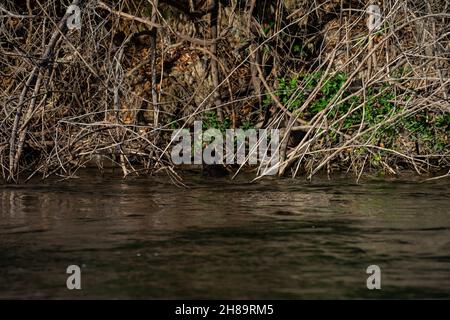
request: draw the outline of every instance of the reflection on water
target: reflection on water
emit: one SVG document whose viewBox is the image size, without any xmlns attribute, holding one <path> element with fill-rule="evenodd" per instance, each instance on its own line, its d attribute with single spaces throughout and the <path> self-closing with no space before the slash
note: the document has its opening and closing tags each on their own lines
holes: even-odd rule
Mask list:
<svg viewBox="0 0 450 320">
<path fill-rule="evenodd" d="M 331 181 L 320 179 L 310 182 L 270 179 L 252 184 L 246 180 L 206 179 L 193 174 L 185 177 L 189 189 L 176 187 L 165 177 L 140 178 L 126 181 L 112 177 L 98 177 L 88 174 L 78 179 L 67 181 L 50 181 L 0 187 L 0 298 L 353 298 L 450 298 L 450 180 L 425 183 L 402 181 L 369 180 L 357 185 L 353 180 L 338 179 Z M 66 267 L 73 263 L 82 268 L 82 291 L 66 290 Z M 382 273 L 382 291 L 369 291 L 366 287 L 366 267 L 372 264 L 380 265 Z"/>
</svg>

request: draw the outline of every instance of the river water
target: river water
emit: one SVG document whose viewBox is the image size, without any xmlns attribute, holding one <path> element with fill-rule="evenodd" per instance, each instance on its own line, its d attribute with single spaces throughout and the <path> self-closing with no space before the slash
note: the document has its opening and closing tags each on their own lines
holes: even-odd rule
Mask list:
<svg viewBox="0 0 450 320">
<path fill-rule="evenodd" d="M 123 180 L 112 175 L 100 176 L 96 173 L 82 173 L 78 179 L 35 181 L 20 185 L 0 185 L 0 298 L 218 298 L 293 299 L 308 298 L 450 298 L 450 179 L 421 183 L 415 178 L 403 179 L 367 178 L 357 183 L 352 179 L 336 177 L 332 180 L 316 177 L 312 182 L 288 179 L 268 179 L 253 183 L 245 176 L 232 181 L 228 178 L 206 178 L 196 174 L 184 174 L 184 181 L 189 188 L 178 188 L 165 176 Z M 66 269 L 70 264 L 81 267 L 81 290 L 68 290 Z M 368 290 L 366 268 L 370 265 L 378 265 L 381 270 L 381 290 Z"/>
</svg>

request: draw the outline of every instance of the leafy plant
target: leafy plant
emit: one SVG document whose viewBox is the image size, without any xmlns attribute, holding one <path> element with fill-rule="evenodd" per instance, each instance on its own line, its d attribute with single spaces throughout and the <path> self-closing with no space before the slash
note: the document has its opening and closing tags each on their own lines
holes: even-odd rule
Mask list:
<svg viewBox="0 0 450 320">
<path fill-rule="evenodd" d="M 210 111 L 204 113 L 203 122 L 203 130 L 207 130 L 212 128 L 217 129 L 218 129 L 223 132 L 227 129 L 231 127 L 231 120 L 228 118 L 224 119 L 222 122 L 218 120 L 216 112 Z"/>
</svg>

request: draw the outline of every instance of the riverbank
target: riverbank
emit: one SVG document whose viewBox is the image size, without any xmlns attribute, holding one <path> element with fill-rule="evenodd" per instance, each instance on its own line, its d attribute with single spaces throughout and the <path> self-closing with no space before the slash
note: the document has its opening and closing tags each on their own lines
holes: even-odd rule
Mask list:
<svg viewBox="0 0 450 320">
<path fill-rule="evenodd" d="M 160 1 L 154 7 L 147 1 L 48 1 L 41 5 L 18 1 L 6 1 L 2 8 L 0 54 L 0 103 L 2 114 L 0 130 L 0 158 L 2 180 L 12 182 L 24 181 L 30 176 L 72 176 L 80 169 L 93 163 L 102 170 L 109 162 L 120 168 L 123 177 L 164 171 L 176 178 L 178 169 L 170 155 L 172 130 L 183 128 L 193 131 L 194 121 L 202 121 L 204 129 L 280 129 L 278 176 L 303 176 L 310 178 L 317 174 L 347 173 L 357 178 L 367 172 L 395 176 L 412 169 L 417 175 L 446 173 L 450 168 L 449 36 L 447 30 L 450 23 L 449 7 L 446 1 L 435 0 L 422 3 L 379 1 L 379 17 L 368 1 L 304 1 L 270 0 L 259 6 L 253 0 L 207 1 Z M 70 4 L 78 6 L 82 22 L 79 29 L 68 29 L 67 22 L 74 12 L 65 12 Z"/>
</svg>

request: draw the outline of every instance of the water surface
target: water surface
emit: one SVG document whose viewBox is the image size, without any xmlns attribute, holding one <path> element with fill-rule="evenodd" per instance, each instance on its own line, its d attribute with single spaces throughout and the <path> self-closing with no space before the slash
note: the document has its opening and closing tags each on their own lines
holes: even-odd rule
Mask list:
<svg viewBox="0 0 450 320">
<path fill-rule="evenodd" d="M 79 179 L 36 181 L 21 185 L 0 185 L 0 298 L 236 298 L 268 299 L 275 298 L 450 298 L 450 183 L 449 179 L 423 183 L 408 179 L 366 179 L 358 183 L 351 179 L 333 179 L 317 178 L 311 182 L 288 179 L 269 179 L 253 183 L 244 178 L 232 181 L 228 178 L 205 178 L 195 174 L 184 174 L 185 182 L 190 188 L 175 187 L 167 176 L 123 180 L 116 177 L 85 173 Z M 80 265 L 82 272 L 82 291 L 66 289 L 66 267 L 73 264 Z M 366 286 L 366 267 L 373 264 L 380 266 L 382 273 L 382 290 L 368 290 Z"/>
</svg>

